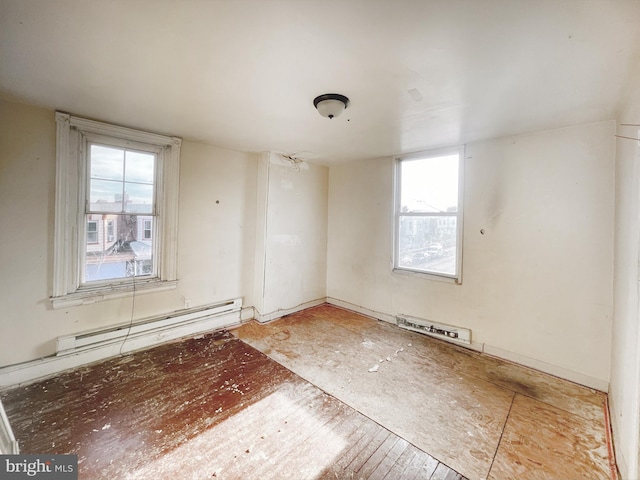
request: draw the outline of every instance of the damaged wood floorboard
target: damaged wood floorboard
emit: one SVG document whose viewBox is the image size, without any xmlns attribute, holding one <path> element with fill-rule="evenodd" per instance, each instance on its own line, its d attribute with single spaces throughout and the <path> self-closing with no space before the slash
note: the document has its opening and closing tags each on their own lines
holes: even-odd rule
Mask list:
<svg viewBox="0 0 640 480">
<path fill-rule="evenodd" d="M 605 394 L 537 371 L 469 350 L 329 305 L 320 305 L 266 324 L 249 322 L 233 330 L 234 335 L 258 349 L 310 382 L 466 477 L 475 480 L 539 480 L 616 479 L 615 460 L 610 453 Z M 402 451 L 402 444 L 386 437 L 378 441 L 389 450 L 381 466 L 397 456 L 396 465 L 405 465 L 408 472 L 421 461 Z M 432 479 L 450 478 L 450 474 L 437 464 L 422 465 L 423 470 L 432 469 Z M 364 459 L 362 470 L 378 478 Z M 397 478 L 410 478 L 406 472 Z"/>
<path fill-rule="evenodd" d="M 305 380 L 252 347 L 224 331 L 197 338 L 169 344 L 79 368 L 42 381 L 4 391 L 0 396 L 23 454 L 78 454 L 80 479 L 180 479 L 184 478 L 251 479 L 409 479 L 455 480 L 464 478 L 420 449 Z"/>
</svg>

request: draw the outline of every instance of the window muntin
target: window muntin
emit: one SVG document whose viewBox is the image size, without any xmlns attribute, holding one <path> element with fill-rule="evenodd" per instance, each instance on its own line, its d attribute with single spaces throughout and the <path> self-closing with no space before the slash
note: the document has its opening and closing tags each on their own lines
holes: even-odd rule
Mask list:
<svg viewBox="0 0 640 480">
<path fill-rule="evenodd" d="M 461 183 L 463 161 L 462 148 L 457 148 L 429 152 L 398 159 L 396 169 L 396 213 L 394 269 L 447 277 L 460 281 L 461 249 L 461 218 L 462 206 Z"/>
</svg>

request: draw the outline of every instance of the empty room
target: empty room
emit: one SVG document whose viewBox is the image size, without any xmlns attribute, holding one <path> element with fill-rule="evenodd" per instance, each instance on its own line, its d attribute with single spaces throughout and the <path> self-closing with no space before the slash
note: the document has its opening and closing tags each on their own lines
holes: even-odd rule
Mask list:
<svg viewBox="0 0 640 480">
<path fill-rule="evenodd" d="M 640 1 L 634 0 L 397 0 L 0 0 L 0 478 L 150 479 L 554 479 L 640 479 Z"/>
</svg>

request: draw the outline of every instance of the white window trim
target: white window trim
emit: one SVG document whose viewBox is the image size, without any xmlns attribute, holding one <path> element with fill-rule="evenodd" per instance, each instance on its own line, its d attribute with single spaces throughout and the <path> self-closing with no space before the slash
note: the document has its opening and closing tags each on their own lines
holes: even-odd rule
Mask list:
<svg viewBox="0 0 640 480">
<path fill-rule="evenodd" d="M 463 243 L 463 213 L 465 156 L 464 145 L 418 152 L 396 158 L 394 166 L 394 190 L 393 249 L 392 255 L 393 261 L 393 273 L 462 285 Z M 455 275 L 433 272 L 426 272 L 398 266 L 399 227 L 401 203 L 401 186 L 400 165 L 401 161 L 449 155 L 453 153 L 459 153 L 458 184 L 458 211 L 456 216 L 457 220 L 456 256 L 457 260 L 456 271 Z"/>
<path fill-rule="evenodd" d="M 57 138 L 56 196 L 54 246 L 54 268 L 53 289 L 51 299 L 53 308 L 64 308 L 124 296 L 134 290 L 139 293 L 174 289 L 177 283 L 177 237 L 180 151 L 182 139 L 150 133 L 72 116 L 66 113 L 56 112 Z M 81 287 L 80 269 L 80 257 L 83 229 L 79 228 L 80 221 L 84 221 L 83 190 L 86 181 L 83 176 L 85 160 L 82 153 L 83 137 L 92 134 L 103 135 L 125 141 L 142 143 L 163 148 L 162 167 L 159 171 L 158 222 L 163 224 L 156 226 L 161 240 L 157 279 L 130 279 L 118 280 L 108 284 Z"/>
</svg>

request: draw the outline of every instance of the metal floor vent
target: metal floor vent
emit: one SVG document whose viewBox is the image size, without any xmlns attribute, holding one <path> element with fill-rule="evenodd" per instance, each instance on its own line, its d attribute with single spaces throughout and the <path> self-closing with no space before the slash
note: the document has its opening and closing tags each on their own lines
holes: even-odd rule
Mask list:
<svg viewBox="0 0 640 480">
<path fill-rule="evenodd" d="M 420 333 L 426 334 L 434 337 L 467 344 L 471 344 L 471 330 L 463 328 L 436 323 L 426 320 L 404 315 L 396 316 L 397 325 L 402 328 Z"/>
</svg>

